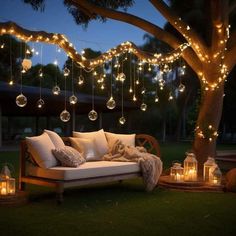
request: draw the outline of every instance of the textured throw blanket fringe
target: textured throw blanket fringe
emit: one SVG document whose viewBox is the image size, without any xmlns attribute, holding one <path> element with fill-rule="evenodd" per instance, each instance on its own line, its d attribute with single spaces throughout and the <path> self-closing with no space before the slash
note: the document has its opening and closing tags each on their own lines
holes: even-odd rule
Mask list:
<svg viewBox="0 0 236 236">
<path fill-rule="evenodd" d="M 129 146 L 124 145 L 120 140 L 116 140 L 116 141 L 111 149 L 109 154 L 106 154 L 103 158 L 103 160 L 110 161 L 115 161 L 134 162 L 138 162 L 140 166 L 142 173 L 142 177 L 147 191 L 152 191 L 156 186 L 159 178 L 162 172 L 162 162 L 159 157 L 156 156 L 147 152 L 147 150 L 143 147 L 138 147 L 140 146 L 135 147 Z"/>
</svg>

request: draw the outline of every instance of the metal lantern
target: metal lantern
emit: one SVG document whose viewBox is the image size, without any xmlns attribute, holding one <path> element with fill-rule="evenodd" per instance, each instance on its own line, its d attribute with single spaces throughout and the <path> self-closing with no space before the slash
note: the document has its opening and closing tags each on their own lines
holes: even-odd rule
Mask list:
<svg viewBox="0 0 236 236">
<path fill-rule="evenodd" d="M 197 161 L 194 153 L 186 153 L 187 156 L 184 161 L 184 180 L 187 181 L 196 181 L 197 179 L 197 167 L 198 163 Z"/>
<path fill-rule="evenodd" d="M 216 166 L 215 159 L 211 157 L 208 157 L 207 161 L 204 163 L 204 174 L 203 172 L 204 181 L 209 182 L 210 170 L 214 169 L 211 167 L 215 167 Z"/>
<path fill-rule="evenodd" d="M 11 173 L 9 168 L 7 164 L 5 164 L 2 169 L 0 175 L 0 196 L 9 195 L 14 195 L 15 193 L 15 179 L 11 177 Z"/>
<path fill-rule="evenodd" d="M 181 167 L 181 163 L 175 162 L 174 162 L 172 167 L 171 168 L 170 173 L 170 177 L 172 181 L 179 182 L 183 182 L 184 180 L 184 169 L 185 168 Z"/>
<path fill-rule="evenodd" d="M 220 186 L 221 184 L 222 174 L 217 164 L 213 167 L 211 167 L 210 172 L 209 181 L 211 185 Z"/>
</svg>

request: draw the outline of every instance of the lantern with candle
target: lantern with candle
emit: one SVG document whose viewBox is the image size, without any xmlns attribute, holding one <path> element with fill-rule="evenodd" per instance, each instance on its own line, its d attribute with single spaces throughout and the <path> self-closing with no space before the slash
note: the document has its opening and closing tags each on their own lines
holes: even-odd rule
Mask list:
<svg viewBox="0 0 236 236">
<path fill-rule="evenodd" d="M 191 152 L 185 154 L 187 155 L 187 156 L 184 161 L 184 180 L 187 181 L 196 181 L 197 179 L 197 165 L 198 163 L 196 159 L 195 154 Z"/>
<path fill-rule="evenodd" d="M 204 163 L 204 174 L 203 172 L 204 181 L 208 182 L 210 181 L 209 178 L 211 173 L 210 172 L 211 170 L 212 172 L 216 166 L 217 166 L 215 162 L 215 159 L 211 157 L 208 157 L 207 161 Z M 212 168 L 213 166 L 214 168 Z"/>
<path fill-rule="evenodd" d="M 0 196 L 13 195 L 15 194 L 15 179 L 11 177 L 11 172 L 8 164 L 4 164 L 4 165 L 1 171 L 0 176 Z"/>
<path fill-rule="evenodd" d="M 216 165 L 210 168 L 209 182 L 211 185 L 220 186 L 221 184 L 222 174 L 217 164 Z"/>
<path fill-rule="evenodd" d="M 175 162 L 174 161 L 172 168 L 171 166 L 170 176 L 171 180 L 175 182 L 183 182 L 184 180 L 184 169 L 185 168 L 181 167 L 181 163 Z"/>
</svg>

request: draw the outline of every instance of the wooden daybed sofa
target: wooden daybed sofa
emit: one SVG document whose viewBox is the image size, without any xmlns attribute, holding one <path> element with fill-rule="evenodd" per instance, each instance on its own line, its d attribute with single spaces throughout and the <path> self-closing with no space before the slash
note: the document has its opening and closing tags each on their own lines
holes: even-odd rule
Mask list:
<svg viewBox="0 0 236 236">
<path fill-rule="evenodd" d="M 19 184 L 19 190 L 25 190 L 25 185 L 26 183 L 50 187 L 52 187 L 56 189 L 57 202 L 60 203 L 63 201 L 63 193 L 65 188 L 74 187 L 91 184 L 108 182 L 117 181 L 139 177 L 141 177 L 140 167 L 139 167 L 138 163 L 130 162 L 97 161 L 91 162 L 87 162 L 77 168 L 65 167 L 58 167 L 47 169 L 43 169 L 37 166 L 33 166 L 30 162 L 30 156 L 28 150 L 26 140 L 22 140 L 20 146 L 20 161 Z M 144 146 L 148 152 L 153 153 L 161 158 L 160 148 L 158 143 L 156 139 L 149 135 L 143 134 L 139 134 L 135 136 L 135 142 L 136 146 Z M 62 139 L 66 145 L 70 145 L 70 140 L 66 137 Z"/>
</svg>

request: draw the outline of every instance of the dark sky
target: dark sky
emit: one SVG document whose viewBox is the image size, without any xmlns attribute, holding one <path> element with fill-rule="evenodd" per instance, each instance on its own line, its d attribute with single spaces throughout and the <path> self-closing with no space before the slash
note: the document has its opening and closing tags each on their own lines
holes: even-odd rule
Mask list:
<svg viewBox="0 0 236 236">
<path fill-rule="evenodd" d="M 95 50 L 105 51 L 125 41 L 131 41 L 138 45 L 143 44 L 143 35 L 145 32 L 133 26 L 118 21 L 110 20 L 103 24 L 95 21 L 90 24 L 85 31 L 81 26 L 76 25 L 71 15 L 68 13 L 61 0 L 50 0 L 46 1 L 46 8 L 44 12 L 37 12 L 32 10 L 31 6 L 25 4 L 20 0 L 1 0 L 0 15 L 0 21 L 8 21 L 10 20 L 15 22 L 23 27 L 33 30 L 44 30 L 48 32 L 59 33 L 65 34 L 73 44 L 79 52 L 84 48 L 91 48 Z M 128 12 L 137 15 L 163 27 L 164 20 L 161 16 L 152 6 L 147 0 L 136 0 L 135 6 L 129 9 Z M 43 64 L 52 63 L 58 56 L 59 64 L 62 67 L 66 58 L 65 52 L 57 53 L 56 51 L 56 47 L 52 45 L 48 46 L 45 44 L 34 44 L 29 44 L 35 47 L 39 52 L 42 45 L 43 51 L 43 59 L 42 57 Z M 40 57 L 36 55 L 33 59 L 33 63 L 40 63 Z"/>
</svg>

